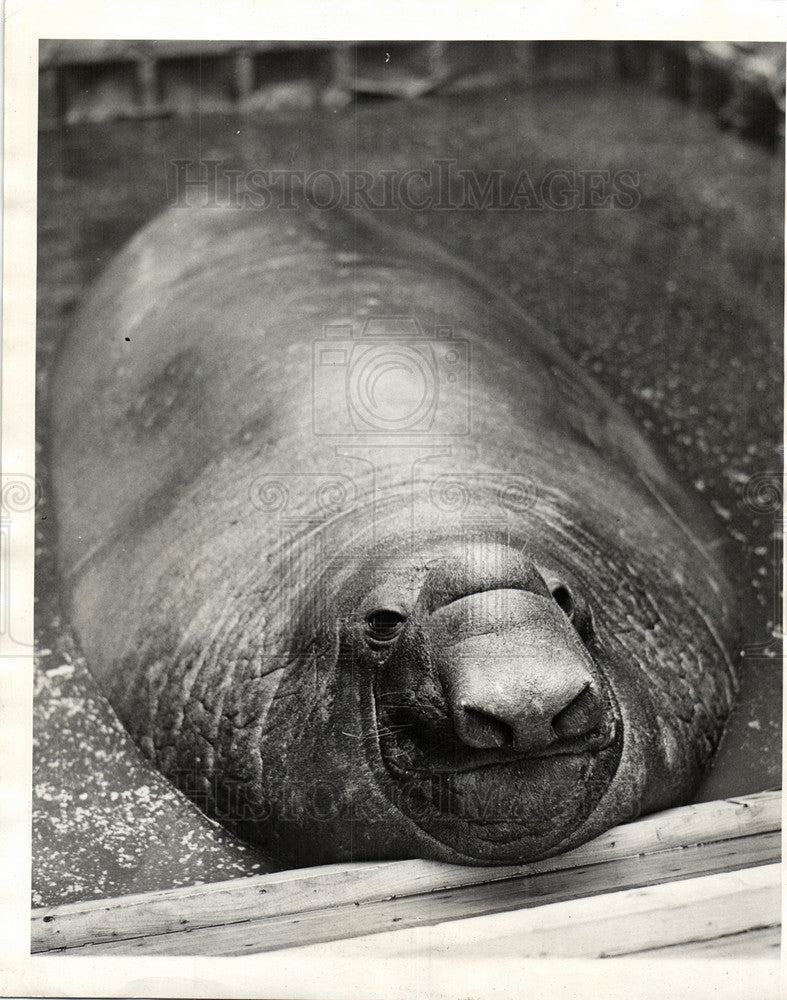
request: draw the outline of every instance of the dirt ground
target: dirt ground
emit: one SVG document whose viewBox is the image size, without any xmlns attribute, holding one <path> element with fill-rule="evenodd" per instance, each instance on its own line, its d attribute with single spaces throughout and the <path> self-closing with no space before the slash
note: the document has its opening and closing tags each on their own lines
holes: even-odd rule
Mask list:
<svg viewBox="0 0 787 1000">
<path fill-rule="evenodd" d="M 536 185 L 551 169 L 629 171 L 638 179 L 636 204 L 627 209 L 412 211 L 405 220 L 490 274 L 633 414 L 687 484 L 701 493 L 728 530 L 745 620 L 740 700 L 713 772 L 697 794 L 703 800 L 781 786 L 781 668 L 777 622 L 781 513 L 783 160 L 778 156 L 716 129 L 708 116 L 638 88 L 552 86 L 405 101 L 375 101 L 338 110 L 119 122 L 46 132 L 40 136 L 38 308 L 38 472 L 44 496 L 38 508 L 36 689 L 34 738 L 33 902 L 44 905 L 217 880 L 270 869 L 264 858 L 208 821 L 142 761 L 92 682 L 60 607 L 54 559 L 54 523 L 47 490 L 47 370 L 86 287 L 135 229 L 173 201 L 174 160 L 220 160 L 224 169 L 431 170 L 438 158 L 456 160 L 456 167 L 513 178 L 525 170 Z"/>
</svg>

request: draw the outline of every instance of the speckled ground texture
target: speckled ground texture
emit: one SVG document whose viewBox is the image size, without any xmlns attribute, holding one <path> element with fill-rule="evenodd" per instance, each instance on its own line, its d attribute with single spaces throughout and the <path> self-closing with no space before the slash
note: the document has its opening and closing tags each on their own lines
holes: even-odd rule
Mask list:
<svg viewBox="0 0 787 1000">
<path fill-rule="evenodd" d="M 93 684 L 60 610 L 54 559 L 54 526 L 46 479 L 47 369 L 85 288 L 132 233 L 171 201 L 172 159 L 219 159 L 228 169 L 428 169 L 436 157 L 454 158 L 458 167 L 541 178 L 550 168 L 628 170 L 639 173 L 640 204 L 630 211 L 419 211 L 406 220 L 485 270 L 557 338 L 640 423 L 689 486 L 701 492 L 728 528 L 745 619 L 740 699 L 713 772 L 697 795 L 703 800 L 781 785 L 781 666 L 776 619 L 781 451 L 783 160 L 716 128 L 710 118 L 666 98 L 632 88 L 553 85 L 405 102 L 376 101 L 338 111 L 123 122 L 46 132 L 40 137 L 38 315 L 38 471 L 44 495 L 38 509 L 36 684 L 34 746 L 33 903 L 43 905 L 212 881 L 271 869 L 265 859 L 212 824 L 143 762 Z"/>
</svg>

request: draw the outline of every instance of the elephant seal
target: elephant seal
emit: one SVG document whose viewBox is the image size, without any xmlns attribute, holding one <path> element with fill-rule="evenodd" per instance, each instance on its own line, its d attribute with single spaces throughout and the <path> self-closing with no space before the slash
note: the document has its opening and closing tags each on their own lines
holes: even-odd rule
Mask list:
<svg viewBox="0 0 787 1000">
<path fill-rule="evenodd" d="M 117 257 L 92 292 L 60 353 L 53 378 L 52 471 L 59 531 L 59 558 L 74 623 L 89 665 L 124 725 L 159 768 L 215 817 L 287 865 L 419 856 L 470 865 L 523 863 L 574 847 L 615 824 L 686 800 L 711 759 L 735 693 L 735 610 L 722 561 L 721 530 L 676 482 L 629 419 L 529 317 L 476 271 L 424 237 L 358 212 L 321 209 L 305 201 L 286 211 L 175 206 L 144 228 Z"/>
</svg>

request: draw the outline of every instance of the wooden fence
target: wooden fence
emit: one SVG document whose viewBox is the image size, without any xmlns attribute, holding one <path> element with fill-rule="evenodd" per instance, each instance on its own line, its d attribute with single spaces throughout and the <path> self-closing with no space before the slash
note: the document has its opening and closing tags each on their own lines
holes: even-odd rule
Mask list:
<svg viewBox="0 0 787 1000">
<path fill-rule="evenodd" d="M 510 82 L 524 83 L 613 80 L 646 86 L 714 114 L 720 126 L 777 147 L 784 138 L 784 45 L 773 43 L 695 42 L 475 41 L 396 41 L 392 42 L 264 41 L 41 40 L 39 55 L 40 122 L 43 128 L 120 118 L 234 111 L 275 111 L 323 106 L 340 107 L 358 96 L 416 97 L 435 90 L 497 86 Z"/>
</svg>

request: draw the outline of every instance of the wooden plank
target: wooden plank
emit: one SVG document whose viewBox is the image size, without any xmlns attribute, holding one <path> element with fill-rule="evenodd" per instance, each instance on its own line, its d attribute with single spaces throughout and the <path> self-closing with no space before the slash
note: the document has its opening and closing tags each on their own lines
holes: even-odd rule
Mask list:
<svg viewBox="0 0 787 1000">
<path fill-rule="evenodd" d="M 720 845 L 697 845 L 693 848 L 673 849 L 667 867 L 662 854 L 622 859 L 582 869 L 572 869 L 388 900 L 336 906 L 222 926 L 207 927 L 179 934 L 173 933 L 85 946 L 78 953 L 125 954 L 191 954 L 234 955 L 255 953 L 412 928 L 424 928 L 479 916 L 542 907 L 584 896 L 599 895 L 658 882 L 682 880 L 701 873 L 724 871 L 742 864 L 741 840 Z M 769 863 L 779 856 L 780 834 L 772 833 L 746 839 L 745 864 Z"/>
<path fill-rule="evenodd" d="M 621 859 L 583 868 L 571 869 L 379 901 L 368 901 L 255 919 L 240 924 L 206 927 L 191 931 L 127 939 L 81 947 L 80 953 L 123 954 L 191 954 L 234 955 L 255 953 L 411 928 L 423 928 L 476 916 L 540 907 L 585 896 L 598 895 L 659 882 L 674 881 L 737 867 L 769 863 L 780 856 L 780 834 L 772 833 L 715 844 L 673 849 L 668 852 Z"/>
<path fill-rule="evenodd" d="M 395 959 L 414 961 L 437 953 L 443 961 L 460 961 L 470 954 L 483 955 L 485 960 L 499 958 L 604 958 L 636 955 L 688 942 L 713 941 L 724 937 L 772 927 L 779 923 L 781 907 L 781 865 L 775 864 L 557 903 L 543 907 L 472 918 L 429 927 L 370 935 L 349 941 L 300 948 L 287 954 L 298 954 L 305 961 L 317 961 L 330 955 L 335 960 L 363 959 L 368 962 Z"/>
<path fill-rule="evenodd" d="M 419 862 L 370 863 L 279 873 L 212 885 L 34 911 L 33 951 L 84 945 L 104 952 L 238 954 L 425 924 L 546 903 L 700 874 L 772 862 L 780 857 L 780 794 L 763 793 L 751 797 L 672 810 L 613 830 L 573 852 L 526 867 L 484 869 Z"/>
</svg>

